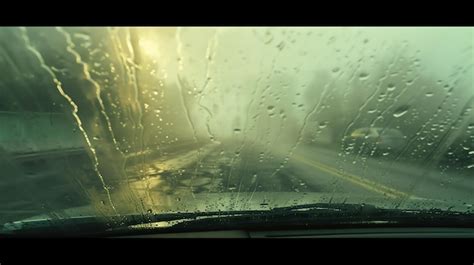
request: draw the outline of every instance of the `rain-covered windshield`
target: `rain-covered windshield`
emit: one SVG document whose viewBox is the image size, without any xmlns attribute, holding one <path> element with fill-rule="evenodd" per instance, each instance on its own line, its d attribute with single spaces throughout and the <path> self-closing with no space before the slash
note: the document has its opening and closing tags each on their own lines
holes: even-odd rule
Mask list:
<svg viewBox="0 0 474 265">
<path fill-rule="evenodd" d="M 283 28 L 248 27 L 155 27 L 131 28 L 79 27 L 15 28 L 0 28 L 0 224 L 32 218 L 49 218 L 57 221 L 84 216 L 108 217 L 129 214 L 253 210 L 321 202 L 371 204 L 388 209 L 403 208 L 413 209 L 436 208 L 470 212 L 474 199 L 474 145 L 473 28 L 428 28 L 293 27 Z"/>
</svg>

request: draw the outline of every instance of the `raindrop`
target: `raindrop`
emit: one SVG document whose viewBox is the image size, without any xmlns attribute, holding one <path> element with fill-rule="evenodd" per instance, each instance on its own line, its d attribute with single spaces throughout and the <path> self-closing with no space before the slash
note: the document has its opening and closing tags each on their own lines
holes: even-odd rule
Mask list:
<svg viewBox="0 0 474 265">
<path fill-rule="evenodd" d="M 369 114 L 374 113 L 376 112 L 376 109 L 371 109 L 367 111 L 369 112 L 367 113 L 371 113 Z"/>
<path fill-rule="evenodd" d="M 241 129 L 237 128 L 235 128 L 234 131 L 236 133 L 240 133 L 241 131 Z"/>
<path fill-rule="evenodd" d="M 407 106 L 402 106 L 400 107 L 394 111 L 393 116 L 396 118 L 398 118 L 404 115 L 408 112 L 409 107 Z"/>
<path fill-rule="evenodd" d="M 91 40 L 90 39 L 90 36 L 84 33 L 74 33 L 74 37 L 77 38 L 87 41 Z"/>
<path fill-rule="evenodd" d="M 270 111 L 272 111 L 274 108 L 274 106 L 269 106 L 266 108 Z"/>
<path fill-rule="evenodd" d="M 147 213 L 151 214 L 152 213 L 152 209 L 148 209 L 147 212 Z"/>
<path fill-rule="evenodd" d="M 285 44 L 283 41 L 281 42 L 277 45 L 277 47 L 280 51 L 283 50 L 284 46 L 285 48 Z"/>
<path fill-rule="evenodd" d="M 378 101 L 380 102 L 385 100 L 386 96 L 386 95 L 387 94 L 383 93 L 379 95 Z"/>
<path fill-rule="evenodd" d="M 327 121 L 324 121 L 320 123 L 319 128 L 322 128 L 320 129 L 327 127 L 328 123 Z"/>
<path fill-rule="evenodd" d="M 387 89 L 387 91 L 392 91 L 396 89 L 396 88 L 395 84 L 391 83 L 392 84 L 388 84 Z"/>
<path fill-rule="evenodd" d="M 474 164 L 469 165 L 467 167 L 468 169 L 473 168 L 474 168 Z"/>
<path fill-rule="evenodd" d="M 369 74 L 364 72 L 359 74 L 359 78 L 360 80 L 364 80 L 368 79 L 369 75 Z"/>
<path fill-rule="evenodd" d="M 474 123 L 470 123 L 472 124 L 469 124 L 467 128 L 470 129 L 474 129 Z"/>
<path fill-rule="evenodd" d="M 435 94 L 432 92 L 428 92 L 424 95 L 427 97 L 431 97 Z"/>
</svg>

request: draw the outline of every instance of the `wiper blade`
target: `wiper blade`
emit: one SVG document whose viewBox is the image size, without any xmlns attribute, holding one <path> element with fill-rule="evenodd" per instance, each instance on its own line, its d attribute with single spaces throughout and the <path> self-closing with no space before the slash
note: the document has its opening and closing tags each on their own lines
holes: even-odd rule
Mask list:
<svg viewBox="0 0 474 265">
<path fill-rule="evenodd" d="M 5 224 L 0 233 L 5 234 L 36 236 L 46 235 L 50 236 L 59 235 L 57 236 L 71 235 L 86 236 L 103 235 L 131 231 L 138 229 L 147 230 L 179 231 L 181 229 L 206 228 L 235 228 L 249 226 L 258 226 L 293 225 L 297 224 L 308 225 L 321 224 L 328 225 L 371 223 L 412 223 L 418 226 L 424 222 L 448 222 L 456 221 L 461 224 L 473 227 L 473 214 L 447 211 L 437 209 L 423 210 L 384 209 L 368 204 L 322 203 L 308 204 L 273 208 L 266 210 L 252 210 L 230 211 L 167 213 L 145 214 L 133 214 L 121 216 L 99 217 L 94 216 L 56 220 L 21 221 L 14 224 Z M 157 226 L 152 225 L 161 222 L 169 225 Z"/>
<path fill-rule="evenodd" d="M 313 210 L 320 211 L 324 211 L 331 212 L 338 211 L 351 212 L 349 213 L 365 211 L 366 212 L 370 211 L 371 212 L 378 210 L 386 210 L 384 209 L 380 209 L 373 205 L 369 204 L 356 204 L 334 203 L 314 203 L 312 204 L 307 204 L 281 207 L 273 208 L 272 211 L 315 211 Z"/>
<path fill-rule="evenodd" d="M 189 212 L 145 214 L 131 214 L 119 216 L 114 216 L 102 217 L 94 216 L 74 217 L 57 220 L 51 219 L 27 220 L 20 221 L 4 224 L 0 232 L 33 230 L 34 229 L 55 227 L 55 225 L 59 225 L 63 227 L 67 227 L 72 225 L 79 226 L 85 226 L 91 224 L 98 224 L 102 223 L 106 226 L 125 227 L 136 225 L 146 224 L 158 222 L 166 222 L 184 220 L 190 220 L 202 218 L 223 218 L 235 216 L 253 216 L 273 214 L 288 213 L 295 211 L 307 211 L 311 210 L 320 212 L 347 211 L 354 212 L 363 207 L 368 207 L 367 205 L 351 204 L 337 204 L 318 203 L 314 204 L 310 204 L 273 208 L 266 210 L 240 210 L 201 212 Z M 370 205 L 370 208 L 375 208 L 375 206 Z"/>
</svg>

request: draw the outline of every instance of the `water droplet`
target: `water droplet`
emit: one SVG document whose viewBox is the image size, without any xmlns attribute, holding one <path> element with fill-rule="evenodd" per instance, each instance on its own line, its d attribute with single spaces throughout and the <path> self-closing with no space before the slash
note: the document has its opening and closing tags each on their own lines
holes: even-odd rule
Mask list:
<svg viewBox="0 0 474 265">
<path fill-rule="evenodd" d="M 395 84 L 391 84 L 393 83 L 389 84 L 388 83 L 387 90 L 388 91 L 392 91 L 396 89 L 396 88 Z"/>
<path fill-rule="evenodd" d="M 389 155 L 389 152 L 385 152 L 381 155 L 385 156 Z"/>
<path fill-rule="evenodd" d="M 320 129 L 327 127 L 328 123 L 327 121 L 324 121 L 320 123 L 319 128 L 322 128 Z"/>
<path fill-rule="evenodd" d="M 237 128 L 235 128 L 234 131 L 236 133 L 240 133 L 241 131 L 241 129 Z"/>
<path fill-rule="evenodd" d="M 393 116 L 397 118 L 398 118 L 404 115 L 408 112 L 409 106 L 402 106 L 398 108 L 394 111 Z"/>
<path fill-rule="evenodd" d="M 432 92 L 428 92 L 424 95 L 427 97 L 431 97 L 435 94 Z"/>
<path fill-rule="evenodd" d="M 472 123 L 468 125 L 467 128 L 470 129 L 474 129 L 474 123 Z"/>
<path fill-rule="evenodd" d="M 283 50 L 284 46 L 285 48 L 285 44 L 283 41 L 281 42 L 277 45 L 277 47 L 280 51 Z"/>
<path fill-rule="evenodd" d="M 105 201 L 101 200 L 100 203 L 103 205 L 105 205 Z"/>
<path fill-rule="evenodd" d="M 271 106 L 271 105 L 266 108 L 270 111 L 272 111 L 274 108 L 274 106 Z"/>
<path fill-rule="evenodd" d="M 371 114 L 371 113 L 375 113 L 376 111 L 376 109 L 371 109 L 367 111 L 367 112 Z"/>
<path fill-rule="evenodd" d="M 369 75 L 368 73 L 363 72 L 359 74 L 359 78 L 360 80 L 364 80 L 368 79 Z"/>
<path fill-rule="evenodd" d="M 100 137 L 95 136 L 94 135 L 93 140 L 97 140 L 95 141 L 100 140 Z"/>
<path fill-rule="evenodd" d="M 74 33 L 74 37 L 80 39 L 87 41 L 91 40 L 90 39 L 90 36 L 84 33 Z"/>
<path fill-rule="evenodd" d="M 473 168 L 474 168 L 474 164 L 469 165 L 467 167 L 468 169 Z"/>
<path fill-rule="evenodd" d="M 148 209 L 147 212 L 147 213 L 151 214 L 152 213 L 152 209 Z"/>
<path fill-rule="evenodd" d="M 387 94 L 383 93 L 379 95 L 378 101 L 380 102 L 385 100 L 386 96 L 386 95 Z"/>
</svg>

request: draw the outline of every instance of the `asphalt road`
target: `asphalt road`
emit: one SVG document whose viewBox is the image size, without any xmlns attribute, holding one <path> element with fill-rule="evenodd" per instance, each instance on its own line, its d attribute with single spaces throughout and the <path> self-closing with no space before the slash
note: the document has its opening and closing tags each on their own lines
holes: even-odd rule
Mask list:
<svg viewBox="0 0 474 265">
<path fill-rule="evenodd" d="M 105 214 L 167 210 L 203 194 L 230 193 L 252 200 L 254 195 L 263 192 L 300 193 L 324 193 L 329 202 L 334 194 L 354 198 L 362 198 L 384 201 L 388 207 L 396 207 L 407 200 L 426 199 L 463 205 L 469 208 L 473 204 L 474 176 L 471 168 L 464 171 L 451 171 L 432 168 L 413 161 L 394 161 L 393 157 L 375 157 L 346 154 L 334 148 L 302 144 L 297 146 L 290 144 L 268 145 L 251 142 L 222 142 L 184 144 L 169 151 L 151 152 L 141 157 L 131 159 L 125 166 L 126 178 L 115 178 L 104 175 L 104 182 L 100 181 L 91 164 L 91 160 L 85 152 L 73 152 L 23 156 L 2 156 L 3 177 L 0 183 L 0 221 L 5 222 L 33 216 L 45 212 L 54 212 L 53 217 L 67 216 L 63 209 L 80 208 L 94 209 Z"/>
</svg>

